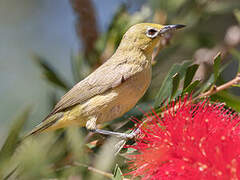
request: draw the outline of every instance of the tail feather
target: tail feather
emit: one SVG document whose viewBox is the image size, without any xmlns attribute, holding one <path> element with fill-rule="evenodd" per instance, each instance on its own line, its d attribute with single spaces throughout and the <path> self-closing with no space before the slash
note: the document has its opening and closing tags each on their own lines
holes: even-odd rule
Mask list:
<svg viewBox="0 0 240 180">
<path fill-rule="evenodd" d="M 58 113 L 56 114 L 51 116 L 47 119 L 38 125 L 31 131 L 25 135 L 22 139 L 23 140 L 30 136 L 40 133 L 46 130 L 54 124 L 60 119 L 62 118 L 63 114 L 64 113 Z"/>
</svg>

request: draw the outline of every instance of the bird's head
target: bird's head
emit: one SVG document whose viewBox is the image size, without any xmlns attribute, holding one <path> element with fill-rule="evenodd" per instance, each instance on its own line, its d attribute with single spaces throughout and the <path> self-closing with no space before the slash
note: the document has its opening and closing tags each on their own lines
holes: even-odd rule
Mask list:
<svg viewBox="0 0 240 180">
<path fill-rule="evenodd" d="M 174 31 L 181 28 L 185 27 L 185 25 L 179 25 L 181 24 L 173 25 L 164 25 L 149 23 L 142 23 L 131 26 L 128 30 L 124 35 L 120 44 L 120 48 L 131 50 L 132 49 L 139 49 L 149 55 L 151 55 L 156 45 L 159 41 L 166 33 Z"/>
</svg>

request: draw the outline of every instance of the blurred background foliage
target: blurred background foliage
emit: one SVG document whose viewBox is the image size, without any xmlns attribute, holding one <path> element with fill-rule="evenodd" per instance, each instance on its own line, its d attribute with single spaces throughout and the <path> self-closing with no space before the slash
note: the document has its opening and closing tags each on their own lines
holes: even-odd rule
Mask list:
<svg viewBox="0 0 240 180">
<path fill-rule="evenodd" d="M 160 112 L 166 100 L 173 99 L 182 94 L 193 93 L 193 97 L 197 97 L 203 92 L 233 79 L 239 71 L 238 65 L 240 60 L 240 0 L 157 0 L 143 1 L 105 0 L 97 1 L 83 0 L 47 1 L 25 0 L 20 2 L 15 0 L 0 0 L 0 78 L 1 82 L 0 93 L 1 102 L 0 107 L 1 120 L 0 139 L 1 148 L 0 155 L 0 180 L 14 172 L 11 179 L 122 179 L 121 172 L 127 173 L 126 163 L 127 155 L 132 149 L 124 149 L 115 158 L 113 146 L 120 140 L 104 137 L 86 132 L 84 128 L 71 128 L 64 132 L 61 130 L 55 133 L 44 134 L 25 141 L 17 148 L 21 135 L 28 131 L 43 119 L 63 94 L 75 84 L 85 77 L 110 57 L 118 45 L 124 32 L 132 25 L 141 22 L 153 22 L 163 24 L 186 24 L 188 27 L 172 36 L 170 33 L 166 39 L 162 41 L 159 47 L 164 47 L 154 59 L 152 84 L 138 106 L 145 111 L 149 110 L 151 106 Z M 240 112 L 240 94 L 239 87 L 233 87 L 210 96 L 212 101 L 224 102 L 236 111 Z M 141 118 L 142 112 L 135 108 L 121 118 L 102 125 L 102 128 L 118 131 L 126 131 L 133 126 L 133 122 L 129 121 L 130 116 Z M 222 55 L 216 56 L 220 51 Z"/>
</svg>

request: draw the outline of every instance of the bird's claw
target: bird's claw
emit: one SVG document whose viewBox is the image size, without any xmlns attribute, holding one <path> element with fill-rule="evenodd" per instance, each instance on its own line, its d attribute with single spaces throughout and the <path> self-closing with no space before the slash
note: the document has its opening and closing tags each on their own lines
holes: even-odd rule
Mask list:
<svg viewBox="0 0 240 180">
<path fill-rule="evenodd" d="M 141 130 L 137 129 L 128 134 L 123 134 L 122 138 L 125 139 L 133 139 L 141 132 L 139 131 Z"/>
<path fill-rule="evenodd" d="M 109 131 L 98 129 L 89 130 L 92 132 L 98 133 L 106 135 L 111 135 L 124 139 L 128 140 L 126 139 L 134 139 L 136 136 L 137 135 L 141 132 L 139 131 L 141 130 L 137 129 L 130 133 L 129 134 L 116 132 Z"/>
</svg>

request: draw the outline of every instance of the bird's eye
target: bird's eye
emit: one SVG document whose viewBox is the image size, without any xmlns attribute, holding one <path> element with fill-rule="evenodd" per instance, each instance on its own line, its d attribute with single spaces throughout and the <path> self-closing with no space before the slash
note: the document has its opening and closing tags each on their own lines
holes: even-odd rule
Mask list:
<svg viewBox="0 0 240 180">
<path fill-rule="evenodd" d="M 155 28 L 151 28 L 147 30 L 146 35 L 151 38 L 155 38 L 158 34 L 158 30 L 154 29 Z"/>
</svg>

